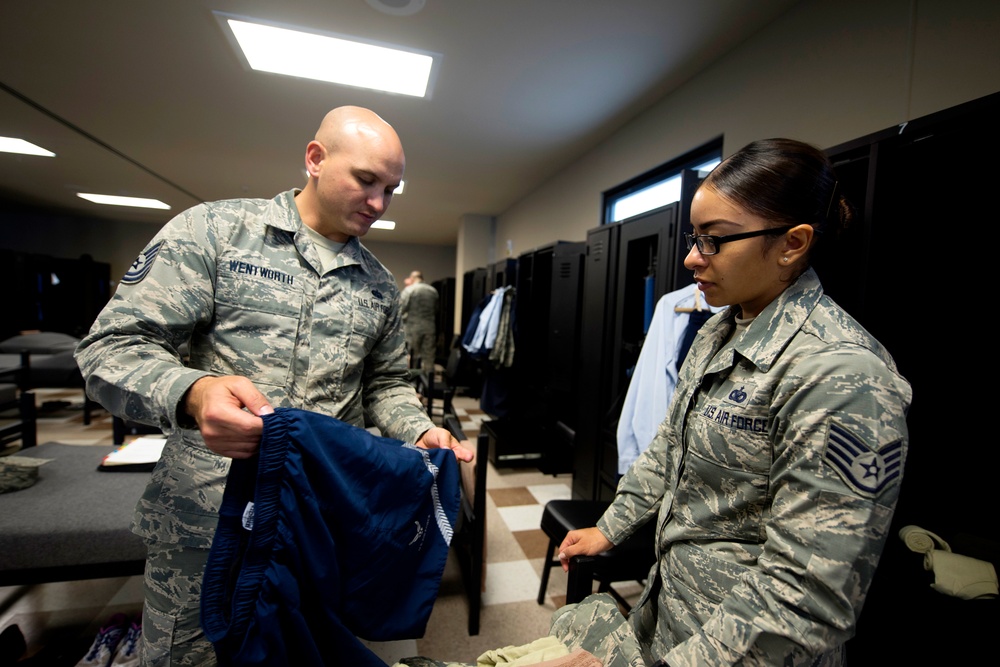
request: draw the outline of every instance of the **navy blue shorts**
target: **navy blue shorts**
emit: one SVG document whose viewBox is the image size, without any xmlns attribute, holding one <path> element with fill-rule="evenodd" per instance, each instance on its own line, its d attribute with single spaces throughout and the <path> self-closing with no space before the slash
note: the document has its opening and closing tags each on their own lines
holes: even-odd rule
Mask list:
<svg viewBox="0 0 1000 667">
<path fill-rule="evenodd" d="M 436 597 L 460 503 L 458 464 L 452 450 L 421 450 L 316 413 L 281 407 L 264 418 L 264 431 L 258 456 L 232 461 L 217 530 L 204 575 L 201 606 L 203 627 L 222 665 L 385 665 L 356 638 L 381 641 L 422 637 Z"/>
</svg>

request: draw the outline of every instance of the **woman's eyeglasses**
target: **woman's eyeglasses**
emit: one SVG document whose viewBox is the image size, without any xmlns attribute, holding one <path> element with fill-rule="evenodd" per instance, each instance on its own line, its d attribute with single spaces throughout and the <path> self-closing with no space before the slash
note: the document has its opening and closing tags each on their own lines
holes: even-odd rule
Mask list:
<svg viewBox="0 0 1000 667">
<path fill-rule="evenodd" d="M 782 234 L 794 227 L 791 225 L 723 236 L 683 234 L 689 251 L 696 246 L 700 254 L 707 256 L 717 254 L 721 245 L 728 242 L 761 236 Z"/>
</svg>

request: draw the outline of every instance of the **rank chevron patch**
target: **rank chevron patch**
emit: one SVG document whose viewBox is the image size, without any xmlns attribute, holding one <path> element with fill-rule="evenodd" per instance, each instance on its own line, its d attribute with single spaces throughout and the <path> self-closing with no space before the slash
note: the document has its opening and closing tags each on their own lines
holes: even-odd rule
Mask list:
<svg viewBox="0 0 1000 667">
<path fill-rule="evenodd" d="M 859 493 L 869 497 L 877 495 L 887 486 L 899 478 L 901 471 L 902 440 L 897 440 L 875 452 L 852 433 L 838 424 L 831 424 L 828 436 L 825 458 L 844 481 Z"/>
<path fill-rule="evenodd" d="M 150 270 L 163 242 L 161 241 L 141 253 L 122 278 L 121 283 L 128 285 L 135 284 L 142 281 L 146 276 Z"/>
</svg>

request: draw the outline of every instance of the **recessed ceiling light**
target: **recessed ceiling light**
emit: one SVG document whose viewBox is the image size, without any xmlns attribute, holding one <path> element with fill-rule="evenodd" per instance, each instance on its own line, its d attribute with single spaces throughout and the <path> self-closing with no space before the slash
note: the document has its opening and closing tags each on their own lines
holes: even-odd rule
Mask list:
<svg viewBox="0 0 1000 667">
<path fill-rule="evenodd" d="M 423 9 L 425 4 L 425 0 L 366 0 L 369 5 L 375 9 L 381 12 L 392 15 L 403 16 L 413 15 Z"/>
<path fill-rule="evenodd" d="M 163 202 L 155 199 L 107 195 L 88 193 L 77 193 L 77 196 L 95 203 L 107 205 L 136 207 L 158 209 L 170 209 L 170 206 Z"/>
<path fill-rule="evenodd" d="M 388 230 L 394 230 L 396 225 L 395 221 L 382 220 L 378 220 L 371 225 L 371 228 L 383 229 Z"/>
<path fill-rule="evenodd" d="M 239 19 L 216 12 L 217 18 L 231 33 L 248 66 L 255 70 L 419 97 L 429 97 L 430 81 L 436 58 L 434 54 L 403 49 L 343 36 L 301 30 Z"/>
<path fill-rule="evenodd" d="M 55 153 L 52 152 L 19 138 L 0 137 L 0 152 L 4 152 L 39 156 L 54 157 Z"/>
</svg>

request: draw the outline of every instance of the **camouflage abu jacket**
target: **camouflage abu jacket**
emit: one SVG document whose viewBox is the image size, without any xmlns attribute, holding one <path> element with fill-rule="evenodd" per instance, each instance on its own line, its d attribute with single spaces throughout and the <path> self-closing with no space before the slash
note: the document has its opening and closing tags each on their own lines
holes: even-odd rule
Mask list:
<svg viewBox="0 0 1000 667">
<path fill-rule="evenodd" d="M 439 294 L 433 286 L 423 282 L 417 282 L 403 289 L 401 296 L 401 310 L 405 327 L 410 333 L 417 334 L 436 333 L 437 313 Z"/>
<path fill-rule="evenodd" d="M 115 294 L 76 351 L 89 394 L 116 416 L 161 427 L 169 438 L 146 492 L 138 504 L 133 530 L 146 538 L 203 547 L 211 544 L 230 460 L 209 451 L 180 403 L 191 384 L 205 375 L 240 375 L 249 378 L 275 407 L 294 407 L 330 415 L 362 427 L 365 411 L 386 436 L 413 443 L 431 424 L 408 382 L 396 283 L 387 269 L 353 237 L 337 256 L 337 266 L 321 277 L 319 255 L 306 233 L 294 202 L 295 190 L 268 200 L 233 200 L 202 204 L 178 215 L 155 236 L 122 280 Z M 177 349 L 188 342 L 190 359 L 183 365 Z"/>
<path fill-rule="evenodd" d="M 716 315 L 702 328 L 681 371 L 675 397 L 655 439 L 620 482 L 616 500 L 597 525 L 612 542 L 619 543 L 647 520 L 657 521 L 657 564 L 630 621 L 649 662 L 662 658 L 673 667 L 697 665 L 838 664 L 845 641 L 850 638 L 884 544 L 897 499 L 907 444 L 906 414 L 912 390 L 882 346 L 824 294 L 815 272 L 809 269 L 741 332 L 734 335 L 734 309 Z"/>
</svg>

